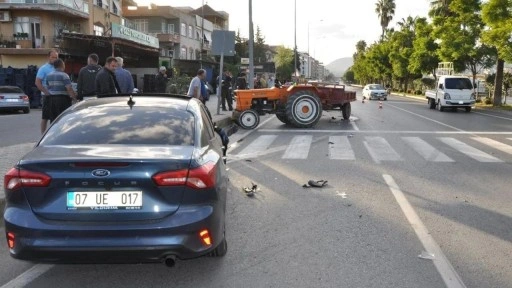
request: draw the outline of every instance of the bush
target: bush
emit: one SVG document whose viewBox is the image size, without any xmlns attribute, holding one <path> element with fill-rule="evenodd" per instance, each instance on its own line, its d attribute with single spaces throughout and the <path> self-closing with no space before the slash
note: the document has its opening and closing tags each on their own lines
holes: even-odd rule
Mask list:
<svg viewBox="0 0 512 288">
<path fill-rule="evenodd" d="M 403 89 L 399 89 L 398 91 L 399 93 L 403 93 L 405 91 Z"/>
<path fill-rule="evenodd" d="M 413 91 L 410 89 L 408 89 L 407 92 L 407 94 L 413 94 Z"/>
<path fill-rule="evenodd" d="M 422 95 L 423 94 L 421 90 L 416 90 L 415 93 L 417 95 Z"/>
<path fill-rule="evenodd" d="M 485 104 L 489 105 L 492 104 L 493 104 L 493 102 L 491 98 L 486 98 L 485 100 Z"/>
<path fill-rule="evenodd" d="M 479 99 L 476 99 L 476 103 L 482 103 L 482 99 L 481 98 L 477 98 Z"/>
</svg>

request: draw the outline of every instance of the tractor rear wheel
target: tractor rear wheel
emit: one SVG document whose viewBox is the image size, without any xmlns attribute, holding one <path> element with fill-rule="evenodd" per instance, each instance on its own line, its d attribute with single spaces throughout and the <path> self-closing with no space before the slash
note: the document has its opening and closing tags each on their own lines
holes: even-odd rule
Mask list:
<svg viewBox="0 0 512 288">
<path fill-rule="evenodd" d="M 291 124 L 296 127 L 301 128 L 309 128 L 315 126 L 321 117 L 322 115 L 322 108 L 320 100 L 318 96 L 314 93 L 310 91 L 306 90 L 302 90 L 296 92 L 288 98 L 286 105 L 286 117 Z"/>
<path fill-rule="evenodd" d="M 286 114 L 282 113 L 277 113 L 275 114 L 277 118 L 277 119 L 281 121 L 282 123 L 286 124 L 290 124 L 290 122 L 286 116 Z"/>
<path fill-rule="evenodd" d="M 244 129 L 253 129 L 257 127 L 260 121 L 260 118 L 258 114 L 255 110 L 250 109 L 242 112 L 240 114 L 237 121 L 240 126 Z"/>
<path fill-rule="evenodd" d="M 351 115 L 351 103 L 349 102 L 344 104 L 343 104 L 342 108 L 341 106 L 342 115 L 345 120 L 349 120 L 349 119 Z"/>
</svg>

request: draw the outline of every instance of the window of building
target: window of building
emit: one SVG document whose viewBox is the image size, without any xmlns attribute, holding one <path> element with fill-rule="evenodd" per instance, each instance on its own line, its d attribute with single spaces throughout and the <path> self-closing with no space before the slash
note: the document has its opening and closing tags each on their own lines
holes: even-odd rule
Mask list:
<svg viewBox="0 0 512 288">
<path fill-rule="evenodd" d="M 132 22 L 134 22 L 135 31 L 136 30 L 143 33 L 148 33 L 148 19 L 136 19 Z"/>
<path fill-rule="evenodd" d="M 99 36 L 103 36 L 104 34 L 104 27 L 98 25 L 94 25 L 93 29 L 94 33 L 94 35 Z"/>
<path fill-rule="evenodd" d="M 187 30 L 186 25 L 185 23 L 181 23 L 181 35 L 183 36 L 187 36 Z"/>
<path fill-rule="evenodd" d="M 187 58 L 186 59 L 187 53 L 187 48 L 183 47 L 182 46 L 180 53 L 180 59 L 186 60 Z"/>
<path fill-rule="evenodd" d="M 193 28 L 190 24 L 188 27 L 188 37 L 193 39 L 194 35 L 193 34 Z"/>
<path fill-rule="evenodd" d="M 120 15 L 120 4 L 118 0 L 112 0 L 111 12 L 117 15 Z"/>
<path fill-rule="evenodd" d="M 31 37 L 30 29 L 31 23 L 30 21 L 30 17 L 14 17 L 14 34 L 20 35 L 24 35 L 21 37 L 27 38 Z"/>
<path fill-rule="evenodd" d="M 167 28 L 167 23 L 163 20 L 162 19 L 161 26 L 161 33 L 168 33 Z"/>
<path fill-rule="evenodd" d="M 169 34 L 173 34 L 175 33 L 174 28 L 174 24 L 168 24 L 168 32 Z"/>
<path fill-rule="evenodd" d="M 191 60 L 195 60 L 194 50 L 193 48 L 189 48 L 189 59 Z"/>
<path fill-rule="evenodd" d="M 95 0 L 94 3 L 97 6 L 107 9 L 109 8 L 109 3 L 108 1 L 110 0 Z"/>
</svg>

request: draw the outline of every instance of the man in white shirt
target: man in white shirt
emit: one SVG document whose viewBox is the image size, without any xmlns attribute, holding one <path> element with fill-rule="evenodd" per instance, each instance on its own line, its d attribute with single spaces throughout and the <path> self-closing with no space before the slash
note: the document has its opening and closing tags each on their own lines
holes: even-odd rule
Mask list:
<svg viewBox="0 0 512 288">
<path fill-rule="evenodd" d="M 202 82 L 206 77 L 206 71 L 203 69 L 199 69 L 197 73 L 197 76 L 192 79 L 190 83 L 189 88 L 187 95 L 198 99 L 203 102 L 203 100 L 201 94 L 201 86 L 203 82 Z"/>
</svg>

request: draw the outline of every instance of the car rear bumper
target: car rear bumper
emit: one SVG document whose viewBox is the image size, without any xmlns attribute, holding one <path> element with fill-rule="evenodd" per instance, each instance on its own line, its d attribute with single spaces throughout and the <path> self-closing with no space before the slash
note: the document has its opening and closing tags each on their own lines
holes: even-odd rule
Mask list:
<svg viewBox="0 0 512 288">
<path fill-rule="evenodd" d="M 216 205 L 210 205 L 181 207 L 176 213 L 161 220 L 123 223 L 90 224 L 78 222 L 67 223 L 63 221 L 51 222 L 39 218 L 31 212 L 14 207 L 7 207 L 5 214 L 5 231 L 15 234 L 15 247 L 9 251 L 13 258 L 38 262 L 65 263 L 127 263 L 160 262 L 171 256 L 181 259 L 195 258 L 209 253 L 224 239 L 224 209 Z M 207 246 L 202 243 L 199 234 L 204 229 L 208 229 L 213 245 Z"/>
<path fill-rule="evenodd" d="M 23 109 L 30 108 L 30 106 L 29 102 L 20 103 L 18 102 L 12 102 L 14 103 L 7 102 L 4 102 L 0 103 L 0 109 Z"/>
</svg>

